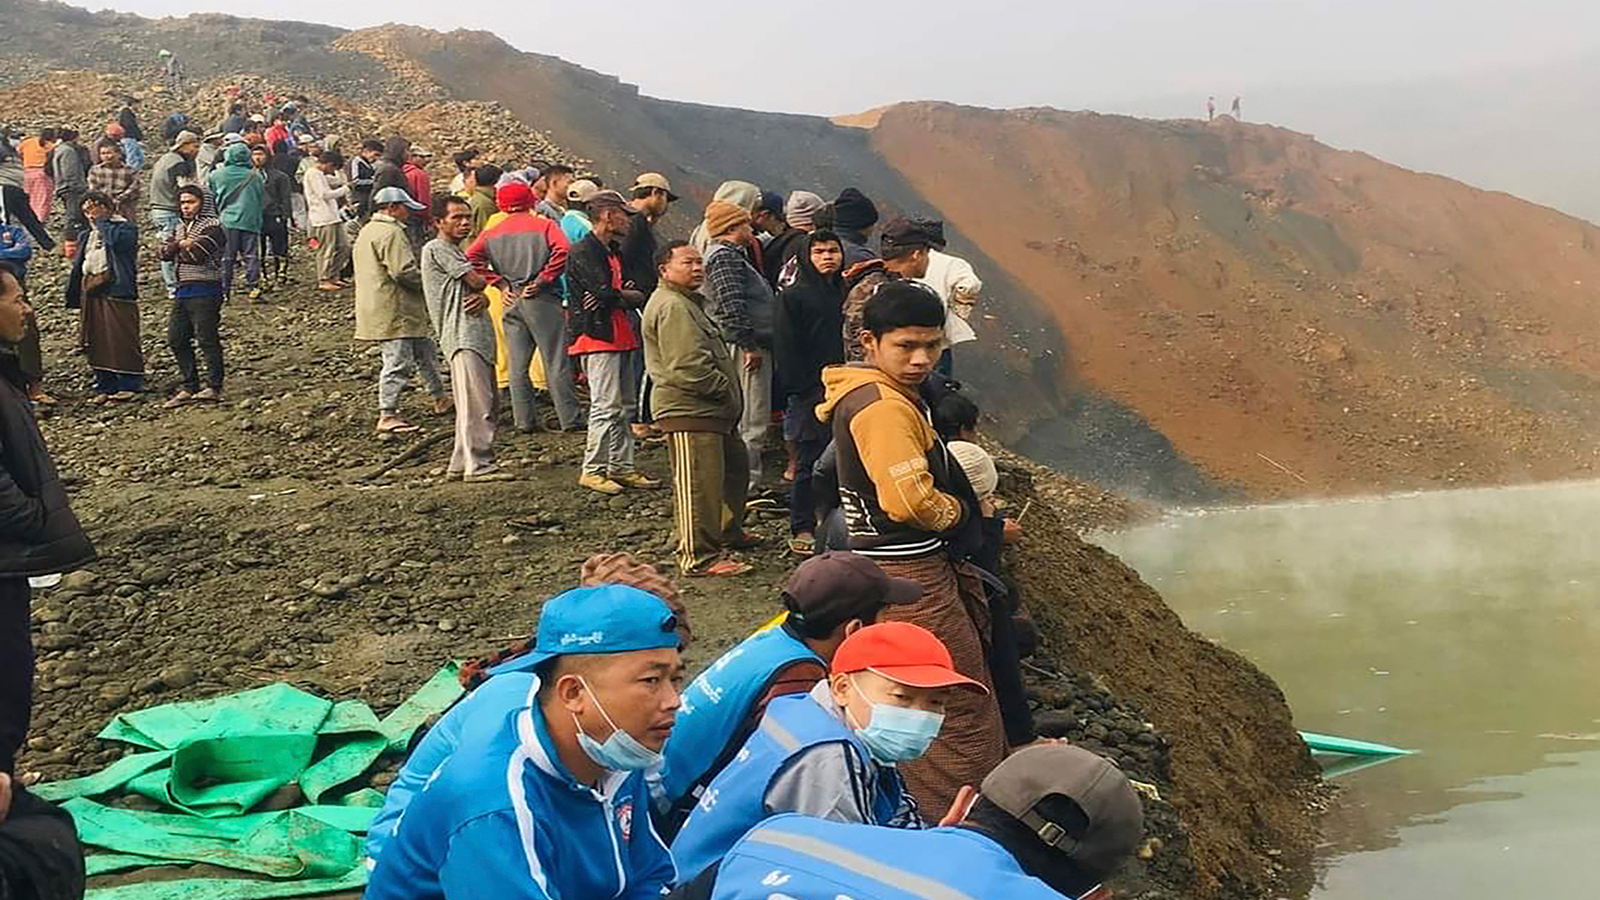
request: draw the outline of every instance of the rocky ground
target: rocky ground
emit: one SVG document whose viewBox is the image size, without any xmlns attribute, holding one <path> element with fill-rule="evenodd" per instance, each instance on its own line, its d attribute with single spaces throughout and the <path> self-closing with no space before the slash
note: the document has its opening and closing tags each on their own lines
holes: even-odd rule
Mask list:
<svg viewBox="0 0 1600 900">
<path fill-rule="evenodd" d="M 40 423 L 102 558 L 35 596 L 35 635 L 40 651 L 37 721 L 21 762 L 27 778 L 59 779 L 96 770 L 124 752 L 93 737 L 113 713 L 282 681 L 387 712 L 447 660 L 487 653 L 527 636 L 543 599 L 573 584 L 587 554 L 619 548 L 670 567 L 671 519 L 665 490 L 605 498 L 575 487 L 582 435 L 501 433 L 496 450 L 518 482 L 470 486 L 441 480 L 447 441 L 375 478 L 372 474 L 423 440 L 451 429 L 420 390 L 407 394 L 405 413 L 428 429 L 422 438 L 384 441 L 374 434 L 376 349 L 353 342 L 352 296 L 313 291 L 308 250 L 295 246 L 294 284 L 252 304 L 240 297 L 224 309 L 228 402 L 214 407 L 160 408 L 177 377 L 164 341 L 167 307 L 150 245 L 142 255 L 142 313 L 149 392 L 136 403 L 90 406 L 88 367 L 75 352 L 77 317 L 60 305 L 66 265 L 58 256 L 36 260 L 29 287 L 43 327 L 48 390 L 62 400 Z M 1126 897 L 1246 897 L 1286 888 L 1279 859 L 1308 843 L 1309 772 L 1280 695 L 1261 673 L 1188 632 L 1153 591 L 1113 558 L 1079 540 L 1076 532 L 1133 520 L 1153 510 L 998 449 L 1003 491 L 1029 532 L 1009 563 L 1042 630 L 1045 648 L 1029 663 L 1036 716 L 1043 734 L 1066 737 L 1116 759 L 1146 790 L 1148 835 L 1122 884 Z M 593 86 L 529 91 L 527 80 L 560 61 L 520 57 L 504 74 L 506 106 L 424 88 L 437 82 L 414 59 L 445 67 L 463 56 L 421 30 L 378 29 L 339 36 L 337 51 L 303 45 L 299 56 L 233 60 L 191 57 L 195 90 L 180 103 L 205 124 L 219 118 L 228 87 L 309 95 L 320 130 L 352 138 L 399 133 L 434 150 L 436 185 L 448 176 L 448 152 L 475 145 L 493 162 L 587 161 L 561 145 L 641 154 L 595 164 L 608 175 L 657 168 L 706 192 L 722 174 L 748 165 L 731 146 L 725 156 L 699 155 L 705 134 L 748 131 L 728 111 L 672 106 L 693 146 L 680 148 L 654 117 L 624 104 L 626 89 L 612 85 L 603 117 L 577 99 Z M 335 30 L 211 16 L 155 22 L 117 15 L 49 11 L 0 36 L 0 52 L 17 56 L 20 85 L 0 92 L 0 120 L 29 128 L 70 122 L 91 133 L 133 94 L 151 130 L 178 100 L 156 89 L 139 64 L 159 46 L 225 29 L 244 35 L 253 53 L 278 40 L 334 41 Z M 688 660 L 698 668 L 772 616 L 792 561 L 782 553 L 784 521 L 777 514 L 752 523 L 771 540 L 749 556 L 751 575 L 683 584 L 697 638 Z M 831 150 L 822 171 L 798 168 L 804 155 L 764 156 L 763 183 L 870 183 Z M 1032 390 L 1026 380 L 984 391 L 986 408 L 999 424 L 1009 395 Z M 1126 434 L 1085 430 L 1077 437 L 1125 453 Z M 665 476 L 665 450 L 649 444 L 639 454 L 644 470 Z M 590 119 L 530 103 L 529 97 L 587 108 Z M 380 789 L 393 778 L 393 762 L 370 777 Z M 1021 355 L 1043 337 L 1031 332 L 1012 348 Z M 63 71 L 53 59 L 114 72 Z M 1252 753 L 1221 751 L 1242 738 Z M 499 81 L 473 94 L 498 97 Z"/>
<path fill-rule="evenodd" d="M 575 487 L 582 435 L 501 431 L 496 450 L 520 481 L 470 486 L 441 479 L 448 442 L 376 479 L 365 477 L 415 443 L 374 435 L 376 352 L 352 341 L 351 295 L 312 291 L 309 253 L 297 246 L 294 284 L 255 303 L 235 298 L 223 312 L 228 378 L 226 403 L 167 410 L 160 405 L 178 377 L 164 342 L 167 303 L 148 246 L 142 258 L 141 311 L 149 391 L 135 403 L 91 406 L 88 368 L 75 353 L 76 317 L 59 303 L 67 266 L 58 256 L 42 257 L 30 272 L 30 298 L 39 311 L 48 367 L 46 387 L 61 403 L 42 413 L 41 426 L 101 556 L 96 564 L 35 595 L 35 635 L 39 652 L 36 721 L 20 766 L 28 779 L 59 779 L 97 770 L 125 752 L 93 736 L 115 713 L 282 681 L 337 698 L 360 698 L 382 712 L 396 705 L 443 662 L 490 652 L 528 635 L 543 599 L 575 582 L 581 559 L 599 550 L 624 549 L 669 568 L 672 533 L 668 492 L 651 490 L 610 499 Z M 1127 883 L 1144 897 L 1170 897 L 1193 880 L 1185 831 L 1171 805 L 1170 740 L 1094 679 L 1039 658 L 1033 694 L 1044 733 L 1072 738 L 1114 757 L 1150 789 L 1150 833 Z M 754 523 L 772 541 L 747 556 L 757 569 L 743 578 L 684 583 L 696 634 L 691 663 L 701 666 L 778 611 L 778 591 L 794 561 L 782 553 L 783 520 L 774 517 Z M 1047 504 L 1088 525 L 1122 520 L 1133 508 L 1109 493 L 1006 461 L 1006 485 L 1015 505 Z M 450 429 L 420 389 L 407 394 L 404 411 L 432 434 Z M 665 477 L 665 451 L 646 444 L 640 465 Z M 371 779 L 381 788 L 394 776 L 392 763 Z"/>
</svg>

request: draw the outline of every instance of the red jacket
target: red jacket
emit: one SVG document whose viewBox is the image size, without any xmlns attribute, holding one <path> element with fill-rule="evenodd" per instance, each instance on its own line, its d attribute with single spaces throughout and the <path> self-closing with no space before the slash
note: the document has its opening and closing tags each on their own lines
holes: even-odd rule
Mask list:
<svg viewBox="0 0 1600 900">
<path fill-rule="evenodd" d="M 416 202 L 427 205 L 428 209 L 413 214 L 420 217 L 425 226 L 432 224 L 432 205 L 431 178 L 425 170 L 407 161 L 403 169 L 408 185 L 408 191 Z"/>
<path fill-rule="evenodd" d="M 510 215 L 478 235 L 466 253 L 470 263 L 496 285 L 526 292 L 529 297 L 537 293 L 542 300 L 560 303 L 559 280 L 565 268 L 569 250 L 567 238 L 555 223 L 530 211 L 521 211 Z"/>
</svg>

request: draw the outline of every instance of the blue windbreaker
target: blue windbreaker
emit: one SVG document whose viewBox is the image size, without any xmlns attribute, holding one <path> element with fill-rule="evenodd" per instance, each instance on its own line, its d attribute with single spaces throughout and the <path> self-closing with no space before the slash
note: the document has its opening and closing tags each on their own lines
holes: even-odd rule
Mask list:
<svg viewBox="0 0 1600 900">
<path fill-rule="evenodd" d="M 1008 851 L 983 834 L 964 828 L 905 830 L 830 821 L 790 814 L 772 817 L 751 830 L 727 853 L 718 871 L 711 900 L 769 900 L 783 897 L 804 900 L 845 897 L 861 900 L 1063 900 L 1064 896 L 1042 881 L 1026 874 Z"/>
<path fill-rule="evenodd" d="M 677 880 L 671 857 L 651 824 L 644 776 L 639 772 L 609 773 L 595 789 L 577 782 L 561 763 L 538 704 L 511 713 L 497 723 L 484 716 L 470 716 L 461 734 L 459 748 L 408 806 L 372 874 L 364 900 L 560 900 L 655 900 Z"/>
<path fill-rule="evenodd" d="M 509 713 L 533 704 L 538 683 L 537 677 L 530 673 L 510 672 L 490 678 L 444 714 L 412 751 L 386 795 L 384 805 L 368 830 L 365 848 L 368 857 L 375 860 L 395 832 L 402 814 L 436 771 L 455 753 L 461 742 L 461 734 L 470 719 L 482 716 L 497 724 L 503 722 Z"/>
</svg>

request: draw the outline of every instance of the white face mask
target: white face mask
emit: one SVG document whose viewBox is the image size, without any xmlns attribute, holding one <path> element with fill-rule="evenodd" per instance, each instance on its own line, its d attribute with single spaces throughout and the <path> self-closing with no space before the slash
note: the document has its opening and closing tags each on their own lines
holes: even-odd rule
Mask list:
<svg viewBox="0 0 1600 900">
<path fill-rule="evenodd" d="M 648 768 L 662 760 L 661 752 L 649 749 L 641 744 L 627 732 L 616 725 L 604 708 L 596 694 L 580 675 L 579 680 L 594 699 L 596 708 L 614 732 L 603 742 L 597 741 L 587 734 L 574 713 L 573 719 L 577 729 L 577 735 L 580 746 L 593 762 L 604 768 L 615 771 L 634 771 Z"/>
<path fill-rule="evenodd" d="M 920 758 L 927 750 L 942 728 L 943 714 L 894 706 L 873 701 L 861 692 L 852 674 L 849 678 L 852 689 L 872 706 L 870 719 L 866 727 L 859 727 L 847 707 L 844 711 L 847 722 L 852 726 L 875 760 L 881 765 L 890 766 Z"/>
</svg>

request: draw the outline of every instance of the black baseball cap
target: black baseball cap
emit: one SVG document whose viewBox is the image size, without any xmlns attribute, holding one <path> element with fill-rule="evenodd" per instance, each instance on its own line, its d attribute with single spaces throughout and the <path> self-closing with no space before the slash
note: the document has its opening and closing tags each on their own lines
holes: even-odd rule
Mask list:
<svg viewBox="0 0 1600 900">
<path fill-rule="evenodd" d="M 1125 775 L 1109 760 L 1082 748 L 1061 742 L 1029 746 L 1004 759 L 982 782 L 980 792 L 985 799 L 1014 818 L 1048 847 L 1066 856 L 1085 871 L 1084 891 L 1094 886 L 1092 878 L 1113 872 L 1132 853 L 1143 835 L 1143 812 L 1140 800 Z M 1054 821 L 1044 812 L 1041 803 L 1054 794 L 1071 800 L 1084 814 L 1075 822 Z"/>
<path fill-rule="evenodd" d="M 910 604 L 922 597 L 922 587 L 918 582 L 890 576 L 871 559 L 848 551 L 828 551 L 804 561 L 792 574 L 782 596 L 792 622 L 809 634 L 823 634 L 852 619 L 861 619 L 869 623 L 881 606 Z"/>
<path fill-rule="evenodd" d="M 887 254 L 897 249 L 912 248 L 932 248 L 944 245 L 943 222 L 939 220 L 917 218 L 897 217 L 884 226 L 880 239 L 881 250 Z"/>
</svg>

